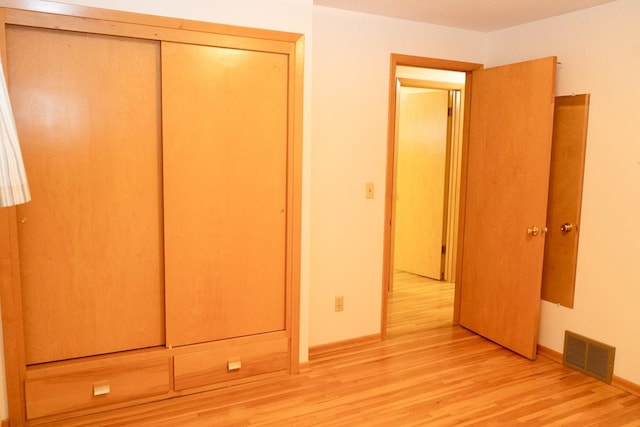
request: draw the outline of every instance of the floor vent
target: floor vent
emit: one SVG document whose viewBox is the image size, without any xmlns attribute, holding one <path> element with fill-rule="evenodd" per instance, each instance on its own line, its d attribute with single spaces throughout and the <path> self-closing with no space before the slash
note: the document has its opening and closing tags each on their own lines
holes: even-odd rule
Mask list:
<svg viewBox="0 0 640 427">
<path fill-rule="evenodd" d="M 564 365 L 575 369 L 609 384 L 611 383 L 613 372 L 615 352 L 615 347 L 610 346 L 582 336 L 569 331 L 565 331 L 565 337 L 563 359 Z"/>
</svg>

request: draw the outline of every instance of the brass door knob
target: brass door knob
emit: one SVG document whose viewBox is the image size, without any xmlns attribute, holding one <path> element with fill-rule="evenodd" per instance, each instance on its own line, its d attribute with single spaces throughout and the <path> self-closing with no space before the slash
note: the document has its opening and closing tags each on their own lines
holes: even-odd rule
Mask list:
<svg viewBox="0 0 640 427">
<path fill-rule="evenodd" d="M 561 224 L 560 231 L 564 233 L 569 233 L 573 228 L 574 227 L 573 224 L 569 223 L 566 223 L 562 225 Z"/>
<path fill-rule="evenodd" d="M 540 230 L 539 229 L 537 226 L 532 226 L 527 229 L 527 234 L 531 236 L 537 236 Z"/>
</svg>

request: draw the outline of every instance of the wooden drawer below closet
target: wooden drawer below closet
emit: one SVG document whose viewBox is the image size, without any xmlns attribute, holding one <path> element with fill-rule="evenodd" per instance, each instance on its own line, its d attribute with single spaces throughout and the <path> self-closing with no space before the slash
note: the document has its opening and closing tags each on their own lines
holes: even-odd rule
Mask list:
<svg viewBox="0 0 640 427">
<path fill-rule="evenodd" d="M 218 348 L 205 349 L 174 356 L 174 390 L 179 391 L 201 387 L 216 387 L 214 385 L 247 379 L 258 375 L 281 371 L 286 372 L 289 365 L 288 338 L 284 337 L 254 342 L 240 343 L 232 342 Z"/>
<path fill-rule="evenodd" d="M 96 363 L 94 368 L 89 364 L 70 372 L 55 373 L 64 369 L 47 369 L 28 372 L 25 384 L 27 411 L 27 417 L 30 419 L 99 407 L 169 393 L 170 389 L 170 359 L 165 357 L 146 360 L 115 362 L 111 361 Z"/>
</svg>

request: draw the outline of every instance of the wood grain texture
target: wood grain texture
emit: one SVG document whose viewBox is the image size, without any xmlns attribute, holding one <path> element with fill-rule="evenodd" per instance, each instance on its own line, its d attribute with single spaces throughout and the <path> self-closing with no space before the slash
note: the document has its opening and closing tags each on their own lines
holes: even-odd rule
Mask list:
<svg viewBox="0 0 640 427">
<path fill-rule="evenodd" d="M 439 280 L 443 271 L 442 246 L 444 242 L 443 234 L 446 202 L 445 181 L 447 171 L 446 158 L 448 143 L 448 91 L 402 87 L 400 91 L 400 105 L 399 110 L 396 175 L 394 264 L 395 268 Z"/>
<path fill-rule="evenodd" d="M 65 426 L 136 426 L 149 425 L 172 426 L 231 426 L 258 425 L 281 426 L 422 426 L 506 426 L 640 426 L 640 398 L 542 357 L 535 361 L 528 360 L 460 327 L 445 324 L 429 329 L 423 328 L 429 321 L 406 321 L 394 331 L 395 336 L 389 340 L 317 355 L 311 359 L 308 372 L 297 375 L 159 402 L 65 422 Z M 418 293 L 420 278 L 407 278 L 410 298 L 404 295 L 404 284 L 397 285 L 399 292 L 390 297 L 389 321 L 401 325 L 404 317 L 417 318 L 426 312 L 418 307 L 414 313 L 405 302 L 425 307 L 433 303 L 423 300 L 436 296 L 423 280 L 424 296 Z M 444 289 L 439 299 L 452 299 L 452 289 Z"/>
<path fill-rule="evenodd" d="M 286 372 L 288 365 L 288 351 L 289 341 L 287 338 L 256 342 L 234 346 L 227 346 L 217 349 L 174 356 L 174 374 L 175 390 L 184 390 L 199 387 L 214 386 L 219 387 L 220 383 L 235 381 L 262 374 L 277 371 Z M 228 362 L 238 362 L 240 367 L 236 369 L 229 369 Z"/>
<path fill-rule="evenodd" d="M 32 364 L 164 344 L 161 178 L 160 91 L 159 46 L 156 42 L 10 26 L 7 30 L 11 95 L 33 197 L 32 202 L 18 207 L 20 252 L 27 364 Z"/>
<path fill-rule="evenodd" d="M 542 299 L 571 308 L 573 307 L 577 262 L 583 182 L 589 107 L 589 94 L 556 97 L 547 216 L 547 224 L 549 231 L 546 237 L 542 281 Z M 562 232 L 560 228 L 565 223 L 573 224 L 570 232 Z"/>
<path fill-rule="evenodd" d="M 273 39 L 254 39 L 247 37 L 225 34 L 194 31 L 187 31 L 183 28 L 178 28 L 159 26 L 153 26 L 152 22 L 163 21 L 152 17 L 147 17 L 149 24 L 129 22 L 119 22 L 115 25 L 109 21 L 74 16 L 52 15 L 45 13 L 36 13 L 29 11 L 7 9 L 7 21 L 16 24 L 44 28 L 57 29 L 106 35 L 132 37 L 150 40 L 168 40 L 183 43 L 200 43 L 211 45 L 226 46 L 243 49 L 259 46 L 259 50 L 274 51 L 288 53 L 291 48 L 290 43 Z M 250 29 L 247 33 L 253 33 Z"/>
<path fill-rule="evenodd" d="M 286 330 L 277 332 L 278 336 L 290 338 L 289 359 L 289 370 L 294 373 L 298 371 L 299 339 L 299 294 L 302 163 L 302 109 L 304 37 L 300 34 L 240 27 L 113 11 L 34 0 L 0 0 L 0 20 L 3 24 L 0 36 L 0 48 L 3 59 L 8 58 L 4 43 L 7 26 L 28 27 L 40 27 L 51 30 L 67 30 L 69 34 L 76 32 L 79 37 L 119 36 L 153 44 L 158 41 L 174 41 L 205 45 L 210 44 L 259 52 L 276 52 L 283 57 L 288 66 L 286 88 L 280 92 L 286 94 L 287 192 L 285 215 L 287 224 L 286 239 L 286 271 L 282 273 L 286 278 L 286 308 L 281 314 Z M 0 249 L 9 251 L 9 258 L 5 259 L 3 252 L 0 267 L 0 284 L 2 288 L 2 312 L 5 341 L 5 359 L 7 366 L 8 398 L 12 424 L 21 425 L 25 417 L 24 385 L 25 371 L 25 360 L 23 338 L 23 322 L 21 296 L 20 270 L 15 208 L 2 211 L 9 215 L 0 217 L 0 236 L 6 239 L 7 246 L 0 245 Z M 157 399 L 153 397 L 134 400 L 136 404 Z M 122 407 L 125 403 L 108 405 L 109 410 Z M 89 409 L 78 412 L 85 415 L 93 410 Z M 177 354 L 186 354 L 179 349 L 172 349 Z M 57 420 L 63 419 L 58 416 L 53 416 Z"/>
<path fill-rule="evenodd" d="M 640 384 L 636 384 L 632 382 L 622 378 L 614 375 L 611 384 L 618 388 L 628 392 L 640 398 Z M 549 359 L 558 363 L 563 363 L 563 354 L 550 349 L 543 346 L 538 345 L 538 355 L 543 356 Z"/>
<path fill-rule="evenodd" d="M 32 0 L 0 0 L 0 7 L 6 8 L 10 24 L 22 19 L 47 20 L 56 26 L 69 17 L 80 17 L 86 27 L 91 28 L 100 27 L 108 33 L 112 31 L 119 31 L 124 27 L 129 27 L 126 36 L 135 36 L 131 32 L 131 27 L 137 27 L 141 33 L 134 34 L 149 39 L 166 39 L 157 35 L 162 34 L 166 36 L 166 31 L 176 34 L 182 33 L 179 37 L 226 35 L 276 41 L 295 42 L 300 39 L 300 34 L 287 32 L 229 25 L 143 14 L 67 4 L 50 1 Z M 30 11 L 26 16 L 22 11 Z M 23 20 L 19 24 L 27 24 Z"/>
<path fill-rule="evenodd" d="M 0 208 L 0 295 L 2 327 L 2 338 L 4 350 L 4 362 L 7 397 L 7 406 L 10 414 L 18 419 L 25 419 L 26 411 L 22 397 L 24 393 L 24 380 L 26 369 L 25 364 L 21 285 L 19 272 L 18 230 L 17 232 L 16 208 Z M 4 77 L 8 83 L 6 38 L 5 21 L 6 16 L 4 8 L 0 12 L 0 55 L 3 65 Z M 3 420 L 3 426 L 9 424 L 8 420 Z"/>
<path fill-rule="evenodd" d="M 529 358 L 535 358 L 540 311 L 540 289 L 544 243 L 543 233 L 533 236 L 527 236 L 527 228 L 535 226 L 542 230 L 546 221 L 546 212 L 553 117 L 556 58 L 544 58 L 538 60 L 481 70 L 474 73 L 472 88 L 469 133 L 468 164 L 462 257 L 461 293 L 460 324 Z"/>
<path fill-rule="evenodd" d="M 22 398 L 24 394 L 24 381 L 26 373 L 24 345 L 24 336 L 22 306 L 22 296 L 20 288 L 19 265 L 18 236 L 16 216 L 16 208 L 0 208 L 0 300 L 2 304 L 2 339 L 5 352 L 4 359 L 6 378 L 7 401 L 10 414 L 18 419 L 26 419 L 26 410 Z"/>
<path fill-rule="evenodd" d="M 79 370 L 62 375 L 43 377 L 27 380 L 26 385 L 27 418 L 35 418 L 134 400 L 149 396 L 167 394 L 170 390 L 170 370 L 169 357 L 85 370 Z M 106 385 L 110 388 L 108 394 L 94 396 L 93 392 L 96 385 Z"/>
<path fill-rule="evenodd" d="M 165 256 L 167 328 L 167 345 L 177 346 L 285 329 L 286 263 L 288 57 L 282 54 L 169 43 L 162 44 L 164 158 Z"/>
<path fill-rule="evenodd" d="M 380 334 L 372 334 L 374 335 L 364 336 L 352 339 L 339 341 L 315 346 L 309 348 L 309 357 L 311 358 L 328 353 L 339 351 L 349 348 L 358 347 L 363 345 L 382 341 Z"/>
<path fill-rule="evenodd" d="M 454 283 L 439 281 L 406 272 L 395 270 L 394 275 L 394 290 L 393 295 L 389 302 L 389 313 L 392 313 L 387 324 L 387 337 L 391 339 L 405 334 L 409 331 L 423 331 L 452 325 L 453 313 Z"/>
</svg>

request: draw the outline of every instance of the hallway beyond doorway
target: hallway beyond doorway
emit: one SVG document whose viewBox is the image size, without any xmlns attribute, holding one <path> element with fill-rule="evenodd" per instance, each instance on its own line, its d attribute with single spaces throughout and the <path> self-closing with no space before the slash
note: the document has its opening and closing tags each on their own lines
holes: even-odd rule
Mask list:
<svg viewBox="0 0 640 427">
<path fill-rule="evenodd" d="M 393 279 L 393 294 L 388 303 L 387 338 L 391 339 L 403 335 L 453 325 L 454 283 L 439 281 L 395 269 Z"/>
</svg>

